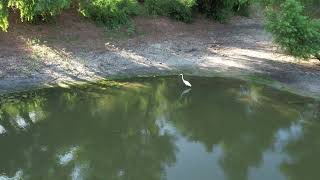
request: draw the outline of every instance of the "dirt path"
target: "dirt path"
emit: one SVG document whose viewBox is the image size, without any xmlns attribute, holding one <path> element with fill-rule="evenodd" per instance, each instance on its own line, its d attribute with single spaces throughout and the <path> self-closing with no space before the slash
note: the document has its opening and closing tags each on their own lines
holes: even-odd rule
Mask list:
<svg viewBox="0 0 320 180">
<path fill-rule="evenodd" d="M 303 95 L 320 98 L 320 69 L 318 61 L 314 60 L 307 62 L 299 62 L 290 57 L 280 53 L 271 42 L 271 37 L 264 31 L 259 19 L 235 18 L 227 24 L 220 24 L 199 17 L 193 24 L 186 24 L 169 20 L 165 18 L 149 18 L 139 17 L 134 20 L 138 32 L 130 38 L 124 30 L 119 33 L 105 31 L 103 27 L 97 27 L 93 24 L 77 16 L 72 12 L 67 12 L 60 17 L 54 25 L 39 25 L 35 26 L 18 23 L 12 20 L 10 33 L 0 33 L 0 94 L 14 91 L 47 86 L 65 85 L 96 80 L 103 78 L 113 78 L 142 75 L 176 74 L 182 72 L 192 75 L 219 76 L 226 76 L 255 81 L 287 90 Z"/>
</svg>

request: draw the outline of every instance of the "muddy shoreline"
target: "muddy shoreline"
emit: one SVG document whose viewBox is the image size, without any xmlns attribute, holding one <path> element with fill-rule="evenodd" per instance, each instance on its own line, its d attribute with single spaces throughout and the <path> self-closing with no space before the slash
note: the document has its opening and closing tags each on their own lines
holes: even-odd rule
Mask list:
<svg viewBox="0 0 320 180">
<path fill-rule="evenodd" d="M 136 25 L 137 33 L 128 37 L 125 32 L 115 34 L 84 20 L 67 13 L 62 15 L 61 20 L 53 27 L 49 25 L 40 25 L 36 27 L 16 22 L 11 23 L 11 31 L 7 33 L 0 33 L 0 94 L 9 93 L 47 87 L 65 86 L 96 81 L 106 78 L 113 79 L 142 76 L 174 75 L 181 73 L 197 76 L 228 77 L 260 83 L 304 96 L 320 99 L 320 69 L 318 60 L 299 61 L 282 53 L 272 42 L 270 35 L 265 32 L 259 19 L 242 18 L 236 17 L 227 24 L 221 24 L 199 17 L 193 24 L 186 24 L 163 18 L 156 18 L 138 17 L 134 20 Z"/>
</svg>

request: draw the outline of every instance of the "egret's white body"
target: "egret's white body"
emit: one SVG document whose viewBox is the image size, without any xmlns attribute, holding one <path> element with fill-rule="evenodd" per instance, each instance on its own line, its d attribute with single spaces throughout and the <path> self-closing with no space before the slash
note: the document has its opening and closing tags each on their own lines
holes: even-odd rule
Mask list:
<svg viewBox="0 0 320 180">
<path fill-rule="evenodd" d="M 184 79 L 183 74 L 180 74 L 180 75 L 182 78 L 183 83 L 187 86 L 190 87 L 192 86 L 190 82 Z"/>
</svg>

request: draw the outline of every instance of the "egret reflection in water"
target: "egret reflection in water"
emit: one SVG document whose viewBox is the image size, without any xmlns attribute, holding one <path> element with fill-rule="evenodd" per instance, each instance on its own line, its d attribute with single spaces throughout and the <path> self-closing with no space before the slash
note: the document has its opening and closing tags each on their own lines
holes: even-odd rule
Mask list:
<svg viewBox="0 0 320 180">
<path fill-rule="evenodd" d="M 0 158 L 0 177 L 30 179 L 131 179 L 135 180 L 186 179 L 258 179 L 316 179 L 320 178 L 316 164 L 318 163 L 320 128 L 316 101 L 281 92 L 265 87 L 234 80 L 215 78 L 190 78 L 196 87 L 192 91 L 186 88 L 181 94 L 181 87 L 176 86 L 179 80 L 175 77 L 157 78 L 148 78 L 136 79 L 128 81 L 108 82 L 68 89 L 55 89 L 41 90 L 27 94 L 28 98 L 13 100 L 9 97 L 2 97 L 0 105 L 0 141 L 1 145 Z M 248 115 L 247 110 L 248 105 L 253 111 Z M 179 96 L 188 99 L 182 101 Z M 302 115 L 304 122 L 299 122 Z M 289 102 L 302 102 L 298 104 Z"/>
<path fill-rule="evenodd" d="M 181 99 L 189 93 L 191 92 L 191 88 L 187 88 L 189 89 L 186 89 L 183 91 L 182 92 L 180 95 L 180 98 L 178 99 Z"/>
</svg>

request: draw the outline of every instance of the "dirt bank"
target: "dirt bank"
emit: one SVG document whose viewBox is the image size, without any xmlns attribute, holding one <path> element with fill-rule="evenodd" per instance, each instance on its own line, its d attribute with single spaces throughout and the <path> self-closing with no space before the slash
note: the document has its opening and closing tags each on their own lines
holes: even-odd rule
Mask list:
<svg viewBox="0 0 320 180">
<path fill-rule="evenodd" d="M 281 53 L 272 43 L 270 36 L 264 31 L 259 19 L 242 18 L 236 17 L 227 24 L 221 24 L 199 17 L 191 24 L 186 24 L 169 20 L 165 18 L 154 18 L 138 17 L 134 20 L 137 32 L 131 36 L 124 30 L 117 32 L 109 31 L 102 27 L 98 27 L 90 22 L 77 16 L 72 12 L 66 12 L 58 18 L 54 24 L 35 25 L 22 24 L 11 18 L 11 25 L 9 33 L 0 33 L 0 94 L 14 91 L 47 86 L 65 85 L 96 80 L 103 78 L 114 78 L 126 76 L 169 74 L 175 74 L 182 72 L 192 75 L 219 76 L 227 76 L 256 81 L 294 92 L 303 95 L 320 98 L 320 67 L 317 60 L 312 60 L 308 62 L 298 61 Z"/>
</svg>

